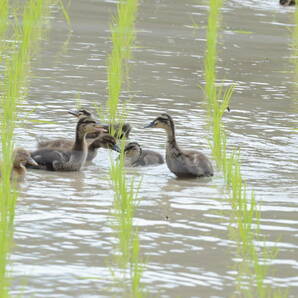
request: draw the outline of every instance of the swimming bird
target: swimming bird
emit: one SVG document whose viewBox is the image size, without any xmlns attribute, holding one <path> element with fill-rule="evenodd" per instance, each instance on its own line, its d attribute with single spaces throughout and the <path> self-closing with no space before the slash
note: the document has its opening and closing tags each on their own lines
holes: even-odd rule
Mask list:
<svg viewBox="0 0 298 298">
<path fill-rule="evenodd" d="M 10 179 L 13 180 L 21 180 L 25 177 L 26 171 L 25 164 L 29 164 L 33 166 L 38 166 L 38 164 L 34 161 L 30 155 L 30 152 L 22 148 L 15 148 L 13 154 L 13 161 Z M 1 177 L 1 172 L 0 175 Z"/>
<path fill-rule="evenodd" d="M 189 150 L 185 151 L 180 149 L 176 141 L 174 121 L 170 115 L 164 113 L 159 116 L 153 121 L 148 125 L 144 128 L 161 128 L 165 130 L 167 135 L 166 154 L 166 162 L 169 169 L 172 172 L 178 177 L 206 177 L 213 176 L 213 168 L 211 163 L 207 157 L 202 153 L 197 151 Z"/>
<path fill-rule="evenodd" d="M 81 117 L 78 122 L 76 128 L 76 136 L 71 149 L 67 150 L 60 149 L 48 148 L 39 149 L 31 153 L 31 157 L 37 162 L 39 166 L 33 168 L 43 169 L 53 171 L 79 171 L 85 163 L 87 157 L 88 151 L 88 145 L 86 139 L 86 135 L 89 133 L 93 133 L 105 131 L 101 125 L 97 124 L 95 120 L 91 117 Z"/>
<path fill-rule="evenodd" d="M 37 147 L 38 149 L 45 148 L 53 149 L 54 148 L 58 149 L 69 150 L 73 144 L 73 140 L 65 138 L 61 138 L 52 140 L 48 140 L 42 137 L 39 137 L 37 143 L 38 141 Z M 114 132 L 114 137 L 121 139 L 122 137 L 128 138 L 131 130 L 131 127 L 129 123 L 124 123 L 123 125 L 117 124 L 114 127 L 115 131 Z M 92 160 L 96 156 L 96 152 L 98 148 L 102 147 L 103 148 L 111 149 L 116 151 L 120 148 L 115 147 L 114 149 L 109 147 L 108 143 L 104 145 L 104 139 L 102 143 L 99 138 L 90 148 L 89 146 L 89 152 L 87 160 Z M 72 110 L 68 111 L 69 114 L 73 115 L 79 119 L 87 117 L 93 117 L 91 113 L 86 110 L 83 109 L 74 111 Z M 91 133 L 88 133 L 86 137 L 87 141 L 89 145 L 96 139 L 101 136 L 102 132 Z M 108 132 L 111 130 L 111 126 L 105 124 L 101 126 Z M 92 156 L 92 152 L 93 150 L 93 158 Z M 105 140 L 108 140 L 107 137 Z"/>
<path fill-rule="evenodd" d="M 103 134 L 91 141 L 91 142 L 88 147 L 88 152 L 87 161 L 90 161 L 94 159 L 97 154 L 97 150 L 100 148 L 109 149 L 118 152 L 122 151 L 116 143 L 116 138 L 108 134 Z"/>
<path fill-rule="evenodd" d="M 131 125 L 128 123 L 117 123 L 113 125 L 111 124 L 104 124 L 103 127 L 104 128 L 111 134 L 116 138 L 121 139 L 125 137 L 125 138 L 129 138 L 129 135 L 131 131 Z M 88 111 L 84 109 L 79 109 L 81 110 L 75 110 L 69 111 L 69 113 L 79 118 L 85 115 L 87 116 L 91 116 L 91 113 Z M 88 134 L 87 137 L 88 138 L 93 138 L 97 137 L 96 133 L 92 134 Z M 112 131 L 112 126 L 113 128 L 113 134 Z"/>
<path fill-rule="evenodd" d="M 91 161 L 96 157 L 98 149 L 100 148 L 109 149 L 118 152 L 122 151 L 121 150 L 116 143 L 116 139 L 112 136 L 106 133 L 101 133 L 97 138 L 93 139 L 85 139 L 87 140 L 88 148 L 88 154 L 86 159 L 87 161 Z M 49 149 L 53 149 L 70 150 L 75 142 L 72 140 L 66 139 L 60 138 L 62 139 L 55 139 L 57 140 L 39 142 L 38 145 L 38 149 L 46 148 Z"/>
<path fill-rule="evenodd" d="M 125 165 L 128 166 L 134 167 L 141 166 L 145 166 L 163 164 L 164 160 L 162 156 L 157 152 L 150 150 L 146 150 L 142 149 L 140 145 L 135 142 L 131 142 L 126 145 L 124 150 L 125 156 Z"/>
</svg>

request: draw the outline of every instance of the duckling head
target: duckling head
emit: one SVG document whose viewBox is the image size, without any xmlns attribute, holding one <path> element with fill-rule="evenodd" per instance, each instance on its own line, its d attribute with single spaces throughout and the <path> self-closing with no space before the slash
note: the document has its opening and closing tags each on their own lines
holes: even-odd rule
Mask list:
<svg viewBox="0 0 298 298">
<path fill-rule="evenodd" d="M 169 114 L 163 113 L 154 120 L 151 123 L 144 127 L 145 128 L 160 128 L 167 129 L 172 128 L 174 127 L 174 123 L 173 120 Z"/>
<path fill-rule="evenodd" d="M 21 166 L 25 166 L 23 165 L 28 164 L 34 166 L 38 166 L 38 165 L 34 159 L 33 159 L 28 151 L 22 148 L 17 148 L 14 150 L 13 157 L 13 161 L 14 159 L 13 165 L 15 168 L 19 168 Z"/>
<path fill-rule="evenodd" d="M 84 109 L 79 109 L 81 110 L 69 110 L 68 113 L 75 116 L 76 117 L 80 119 L 86 117 L 92 117 L 92 114 L 91 113 Z"/>
<path fill-rule="evenodd" d="M 93 141 L 92 146 L 94 148 L 102 148 L 109 149 L 113 150 L 117 152 L 121 152 L 121 150 L 117 144 L 116 143 L 116 139 L 112 136 L 108 134 L 103 134 L 103 135 L 97 138 Z"/>
<path fill-rule="evenodd" d="M 141 146 L 136 142 L 131 142 L 126 145 L 124 150 L 125 156 L 130 158 L 139 156 L 142 152 Z"/>
<path fill-rule="evenodd" d="M 77 133 L 80 135 L 85 135 L 91 133 L 104 133 L 108 131 L 103 127 L 104 126 L 99 124 L 91 117 L 83 117 L 78 121 L 77 126 Z"/>
</svg>

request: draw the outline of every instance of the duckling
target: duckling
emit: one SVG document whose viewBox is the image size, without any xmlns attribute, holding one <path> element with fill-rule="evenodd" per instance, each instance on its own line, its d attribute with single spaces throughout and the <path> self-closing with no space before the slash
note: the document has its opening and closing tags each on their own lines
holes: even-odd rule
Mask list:
<svg viewBox="0 0 298 298">
<path fill-rule="evenodd" d="M 294 6 L 295 4 L 295 0 L 280 0 L 280 5 L 285 6 Z"/>
<path fill-rule="evenodd" d="M 38 166 L 38 164 L 33 160 L 28 151 L 22 148 L 16 148 L 13 153 L 13 162 L 11 174 L 10 179 L 13 180 L 22 180 L 26 173 L 25 163 L 29 164 L 33 166 Z M 1 172 L 0 175 L 1 177 Z"/>
<path fill-rule="evenodd" d="M 126 145 L 124 150 L 125 156 L 125 165 L 128 166 L 135 167 L 140 166 L 144 166 L 162 164 L 164 163 L 164 160 L 162 156 L 157 152 L 149 150 L 143 150 L 139 144 L 135 142 L 131 142 Z"/>
<path fill-rule="evenodd" d="M 94 139 L 86 139 L 88 144 L 88 153 L 86 161 L 91 161 L 95 158 L 97 154 L 97 150 L 100 148 L 110 149 L 119 152 L 121 151 L 117 144 L 116 143 L 116 139 L 112 136 L 108 134 L 105 133 L 101 134 L 96 138 Z M 71 150 L 72 147 L 74 143 L 72 140 L 64 139 L 58 139 L 56 140 L 39 142 L 38 145 L 38 149 L 46 148 L 48 149 L 52 149 Z"/>
<path fill-rule="evenodd" d="M 118 123 L 113 126 L 114 130 L 113 136 L 119 139 L 125 138 L 129 138 L 129 135 L 131 131 L 131 125 L 128 123 L 124 123 L 122 124 Z M 69 111 L 69 113 L 79 118 L 85 115 L 87 116 L 91 116 L 91 113 L 86 110 L 82 109 L 81 110 L 73 111 Z M 102 126 L 110 133 L 111 133 L 112 127 L 112 125 L 110 124 L 106 124 Z M 94 138 L 98 136 L 99 135 L 93 134 L 89 134 L 88 133 L 87 138 Z"/>
<path fill-rule="evenodd" d="M 53 140 L 46 140 L 43 138 L 39 138 L 38 141 L 37 148 L 39 149 L 44 148 L 48 148 L 52 149 L 54 148 L 58 149 L 59 148 L 64 150 L 65 149 L 70 149 L 73 144 L 73 141 L 68 139 L 62 138 L 57 139 Z M 125 123 L 121 126 L 120 124 L 116 124 L 114 127 L 115 131 L 114 133 L 114 137 L 121 139 L 124 137 L 128 139 L 131 128 L 130 124 L 126 123 Z M 68 113 L 77 117 L 78 119 L 86 117 L 92 117 L 92 114 L 86 110 L 82 109 L 83 110 L 71 111 L 73 110 L 68 111 Z M 89 144 L 96 138 L 100 136 L 102 134 L 98 132 L 95 133 L 88 133 L 86 137 Z M 104 129 L 104 130 L 109 131 L 111 130 L 111 126 L 109 125 L 102 125 Z M 92 160 L 88 158 L 87 160 Z"/>
<path fill-rule="evenodd" d="M 57 149 L 70 150 L 73 145 L 73 140 L 62 138 L 57 139 L 53 140 L 47 140 L 42 136 L 37 138 L 37 148 L 39 149 L 46 148 L 53 149 Z M 73 115 L 79 119 L 87 117 L 91 117 L 92 119 L 92 114 L 85 110 L 81 110 L 75 111 L 69 110 L 68 113 L 72 115 Z"/>
<path fill-rule="evenodd" d="M 108 134 L 103 134 L 95 139 L 89 144 L 88 148 L 88 152 L 87 161 L 90 161 L 94 159 L 97 154 L 97 149 L 101 148 L 110 149 L 117 152 L 120 152 L 121 150 L 117 144 L 116 143 L 116 138 Z"/>
<path fill-rule="evenodd" d="M 208 159 L 203 153 L 196 151 L 182 151 L 179 147 L 176 141 L 175 130 L 174 122 L 170 115 L 166 114 L 162 114 L 158 117 L 148 125 L 144 128 L 164 128 L 167 134 L 166 155 L 166 162 L 169 169 L 172 172 L 178 177 L 204 177 L 213 176 L 213 170 L 211 162 Z"/>
<path fill-rule="evenodd" d="M 53 171 L 79 171 L 85 163 L 87 157 L 88 151 L 88 145 L 86 141 L 86 134 L 91 133 L 99 132 L 103 131 L 103 127 L 99 125 L 95 122 L 92 117 L 81 117 L 78 122 L 76 128 L 76 135 L 75 140 L 70 150 L 55 149 L 45 148 L 37 150 L 31 153 L 31 157 L 37 162 L 39 166 L 35 168 L 43 169 Z"/>
</svg>

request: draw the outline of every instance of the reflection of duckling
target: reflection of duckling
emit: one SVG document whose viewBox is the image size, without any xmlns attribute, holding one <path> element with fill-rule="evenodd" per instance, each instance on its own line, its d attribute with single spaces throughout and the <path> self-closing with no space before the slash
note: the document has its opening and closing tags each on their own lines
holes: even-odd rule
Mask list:
<svg viewBox="0 0 298 298">
<path fill-rule="evenodd" d="M 169 169 L 178 177 L 196 177 L 213 176 L 213 170 L 211 162 L 208 159 L 203 153 L 196 151 L 182 151 L 178 146 L 176 142 L 174 122 L 172 118 L 167 114 L 162 114 L 144 128 L 152 127 L 155 128 L 161 128 L 165 129 L 167 134 L 166 157 L 166 162 Z"/>
<path fill-rule="evenodd" d="M 125 156 L 125 165 L 135 167 L 140 166 L 144 166 L 161 164 L 165 163 L 163 157 L 157 152 L 156 152 L 149 150 L 143 150 L 139 144 L 135 142 L 131 142 L 126 145 L 124 150 Z"/>
<path fill-rule="evenodd" d="M 295 0 L 280 0 L 280 5 L 285 6 L 294 6 L 295 4 Z"/>
<path fill-rule="evenodd" d="M 33 160 L 28 151 L 22 148 L 17 148 L 14 150 L 13 157 L 13 165 L 11 173 L 11 179 L 15 180 L 19 180 L 23 179 L 26 173 L 26 169 L 24 165 L 27 164 L 29 164 L 33 166 L 38 166 L 38 164 Z"/>
<path fill-rule="evenodd" d="M 103 130 L 102 126 L 99 126 L 92 117 L 83 117 L 78 120 L 76 131 L 76 135 L 75 140 L 70 150 L 54 149 L 44 148 L 31 153 L 32 158 L 38 163 L 39 167 L 35 167 L 37 168 L 55 171 L 78 171 L 85 163 L 87 157 L 88 151 L 88 145 L 86 141 L 86 135 L 89 133 L 101 132 Z"/>
</svg>

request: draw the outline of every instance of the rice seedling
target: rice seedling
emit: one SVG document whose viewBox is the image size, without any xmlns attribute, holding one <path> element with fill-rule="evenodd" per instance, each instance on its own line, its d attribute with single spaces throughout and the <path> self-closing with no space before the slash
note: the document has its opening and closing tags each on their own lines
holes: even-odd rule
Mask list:
<svg viewBox="0 0 298 298">
<path fill-rule="evenodd" d="M 268 265 L 270 260 L 277 254 L 277 250 L 271 250 L 266 247 L 257 247 L 254 243 L 263 241 L 260 231 L 260 206 L 256 201 L 254 193 L 249 196 L 246 185 L 241 175 L 240 151 L 233 151 L 229 154 L 227 151 L 227 139 L 222 119 L 225 112 L 229 105 L 230 100 L 233 93 L 233 86 L 227 89 L 224 93 L 216 88 L 217 43 L 218 35 L 218 31 L 220 27 L 220 10 L 223 4 L 223 0 L 210 0 L 207 35 L 207 46 L 205 60 L 205 79 L 206 81 L 205 92 L 208 102 L 208 108 L 209 122 L 212 132 L 212 136 L 211 149 L 218 168 L 223 171 L 228 190 L 228 200 L 231 204 L 229 231 L 229 235 L 236 245 L 236 254 L 235 252 L 237 274 L 236 283 L 236 291 L 240 296 L 249 297 L 282 297 L 281 291 L 273 291 L 270 287 L 265 285 L 264 281 L 268 273 Z"/>
<path fill-rule="evenodd" d="M 127 182 L 124 165 L 124 142 L 122 142 L 122 146 L 120 157 L 115 161 L 111 160 L 110 175 L 114 191 L 113 215 L 115 224 L 113 226 L 117 235 L 117 242 L 115 260 L 116 264 L 123 274 L 122 280 L 127 279 L 127 271 L 130 281 L 130 293 L 132 297 L 142 297 L 141 279 L 143 268 L 140 260 L 139 251 L 140 249 L 138 231 L 133 227 L 133 219 L 138 201 L 137 197 L 139 185 L 137 187 L 133 180 Z M 129 68 L 128 61 L 131 56 L 131 49 L 135 40 L 135 23 L 138 4 L 138 0 L 128 0 L 126 1 L 120 1 L 117 5 L 117 14 L 113 19 L 111 29 L 112 51 L 108 58 L 108 68 L 107 72 L 108 80 L 108 95 L 107 108 L 109 116 L 109 120 L 112 125 L 118 122 L 123 123 L 126 117 L 126 108 L 125 103 L 120 103 L 120 96 L 123 89 L 124 83 L 128 81 L 128 72 Z M 114 129 L 112 126 L 112 134 Z"/>
<path fill-rule="evenodd" d="M 2 161 L 0 167 L 1 171 L 0 192 L 0 289 L 1 297 L 9 297 L 9 291 L 10 281 L 7 266 L 9 259 L 9 253 L 12 245 L 13 235 L 13 227 L 17 194 L 16 184 L 10 180 L 12 164 L 14 141 L 13 135 L 16 123 L 18 108 L 22 100 L 27 93 L 28 79 L 30 71 L 30 61 L 32 57 L 36 52 L 37 46 L 42 32 L 41 25 L 44 17 L 47 11 L 48 3 L 42 0 L 29 0 L 24 4 L 23 12 L 21 16 L 16 15 L 15 9 L 9 6 L 8 0 L 0 0 L 0 58 L 4 68 L 1 74 L 3 78 L 3 82 L 0 86 L 0 100 L 1 116 L 0 131 L 1 129 Z M 15 16 L 12 21 L 7 17 L 11 14 Z M 8 39 L 14 41 L 9 44 L 4 41 Z"/>
</svg>

